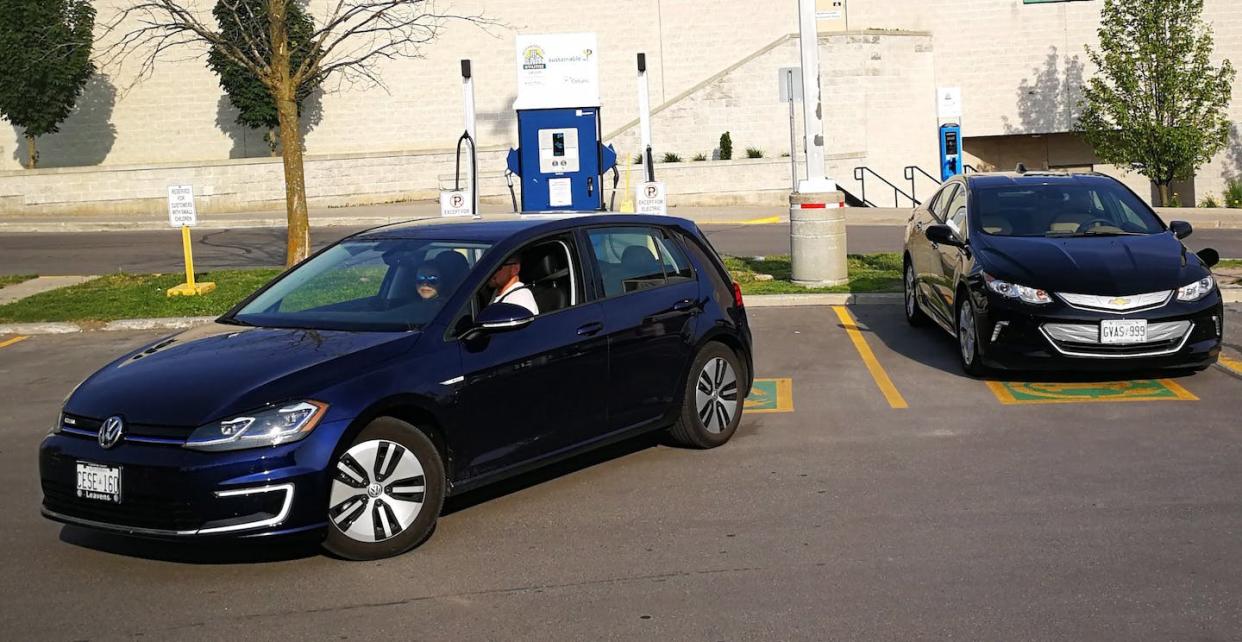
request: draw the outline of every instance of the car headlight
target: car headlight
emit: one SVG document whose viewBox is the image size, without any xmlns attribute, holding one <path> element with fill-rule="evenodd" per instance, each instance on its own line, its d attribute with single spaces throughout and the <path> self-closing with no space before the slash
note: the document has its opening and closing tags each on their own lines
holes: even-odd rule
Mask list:
<svg viewBox="0 0 1242 642">
<path fill-rule="evenodd" d="M 989 290 L 1007 298 L 1019 299 L 1027 303 L 1036 304 L 1049 304 L 1052 300 L 1046 291 L 1001 280 L 984 273 L 985 282 Z"/>
<path fill-rule="evenodd" d="M 303 439 L 313 430 L 328 408 L 327 404 L 308 400 L 278 406 L 208 424 L 195 430 L 185 444 L 186 448 L 204 451 L 227 451 L 283 444 Z"/>
<path fill-rule="evenodd" d="M 1180 288 L 1177 297 L 1178 301 L 1196 301 L 1201 299 L 1208 295 L 1213 289 L 1214 285 L 1214 279 L 1210 276 L 1204 278 Z"/>
</svg>

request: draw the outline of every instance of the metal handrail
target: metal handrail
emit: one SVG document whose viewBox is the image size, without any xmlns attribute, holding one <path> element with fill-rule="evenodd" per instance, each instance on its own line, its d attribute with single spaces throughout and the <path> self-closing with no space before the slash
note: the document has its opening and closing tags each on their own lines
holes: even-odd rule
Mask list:
<svg viewBox="0 0 1242 642">
<path fill-rule="evenodd" d="M 978 173 L 979 171 L 974 167 L 969 164 L 963 164 L 963 174 L 970 173 Z"/>
<path fill-rule="evenodd" d="M 914 165 L 904 167 L 903 171 L 905 180 L 910 181 L 911 187 L 910 193 L 912 198 L 917 204 L 922 204 L 917 198 L 916 187 L 916 180 L 915 171 L 936 183 L 938 186 L 942 182 L 921 168 L 921 167 Z"/>
<path fill-rule="evenodd" d="M 862 166 L 854 168 L 854 179 L 860 183 L 861 193 L 861 200 L 867 205 L 873 207 L 877 206 L 866 198 L 866 192 L 865 175 L 869 173 L 894 190 L 894 207 L 900 207 L 899 198 L 903 196 L 916 206 L 919 204 L 917 200 L 877 173 L 866 166 Z"/>
</svg>

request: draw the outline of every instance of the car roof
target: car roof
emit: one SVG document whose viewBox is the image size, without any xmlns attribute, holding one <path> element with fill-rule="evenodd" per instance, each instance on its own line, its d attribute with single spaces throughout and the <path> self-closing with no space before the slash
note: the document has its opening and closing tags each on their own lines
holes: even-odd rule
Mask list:
<svg viewBox="0 0 1242 642">
<path fill-rule="evenodd" d="M 520 234 L 571 229 L 579 226 L 605 224 L 636 225 L 675 225 L 681 227 L 690 227 L 694 224 L 688 220 L 676 217 L 628 214 L 547 214 L 486 216 L 480 219 L 435 217 L 395 223 L 360 232 L 349 238 L 360 240 L 395 239 L 450 239 L 463 241 L 498 242 Z"/>
<path fill-rule="evenodd" d="M 973 173 L 964 177 L 972 189 L 983 187 L 1014 187 L 1028 185 L 1098 185 L 1102 183 L 1116 182 L 1113 178 L 1098 173 L 1074 173 L 1052 170 L 1033 170 L 1022 173 L 1010 172 Z"/>
</svg>

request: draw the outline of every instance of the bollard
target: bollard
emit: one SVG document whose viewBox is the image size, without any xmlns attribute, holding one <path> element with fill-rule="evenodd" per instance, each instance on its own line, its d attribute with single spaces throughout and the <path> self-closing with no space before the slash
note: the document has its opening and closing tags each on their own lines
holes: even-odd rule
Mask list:
<svg viewBox="0 0 1242 642">
<path fill-rule="evenodd" d="M 848 283 L 846 252 L 846 230 L 843 193 L 835 192 L 795 193 L 790 195 L 791 244 L 792 260 L 792 279 L 794 283 L 805 286 L 833 286 Z"/>
</svg>

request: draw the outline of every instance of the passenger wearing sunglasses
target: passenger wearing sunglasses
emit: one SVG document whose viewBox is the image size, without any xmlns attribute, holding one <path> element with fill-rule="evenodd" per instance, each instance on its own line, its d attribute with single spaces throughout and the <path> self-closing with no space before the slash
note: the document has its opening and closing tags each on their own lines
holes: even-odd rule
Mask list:
<svg viewBox="0 0 1242 642">
<path fill-rule="evenodd" d="M 416 290 L 420 298 L 424 301 L 431 301 L 440 297 L 440 289 L 442 277 L 439 267 L 431 263 L 425 263 L 419 267 L 415 278 Z"/>
</svg>

